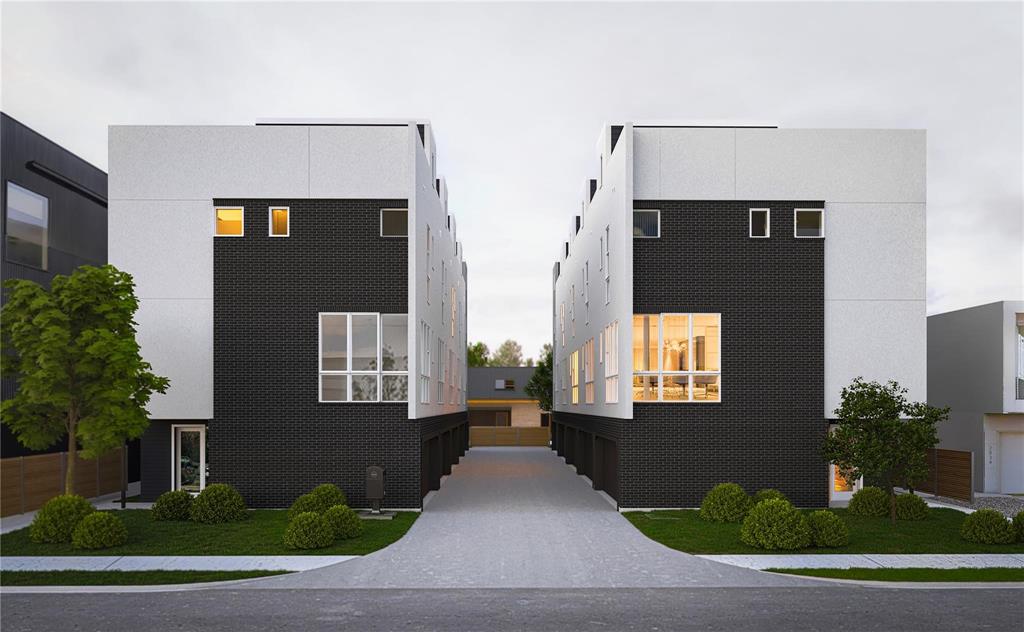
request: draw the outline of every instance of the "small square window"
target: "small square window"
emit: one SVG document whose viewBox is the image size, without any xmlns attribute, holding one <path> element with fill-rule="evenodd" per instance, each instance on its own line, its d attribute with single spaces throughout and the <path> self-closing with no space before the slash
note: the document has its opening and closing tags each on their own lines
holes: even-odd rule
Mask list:
<svg viewBox="0 0 1024 632">
<path fill-rule="evenodd" d="M 380 223 L 382 237 L 408 237 L 408 209 L 382 209 Z"/>
<path fill-rule="evenodd" d="M 660 237 L 660 210 L 633 210 L 633 234 L 634 238 L 656 238 Z"/>
<path fill-rule="evenodd" d="M 754 238 L 770 238 L 770 209 L 750 209 L 749 214 L 749 237 Z"/>
<path fill-rule="evenodd" d="M 238 207 L 215 207 L 216 223 L 216 236 L 244 236 L 244 208 Z"/>
<path fill-rule="evenodd" d="M 289 236 L 289 207 L 269 207 L 269 226 L 270 224 L 269 236 L 274 237 L 285 237 Z"/>
<path fill-rule="evenodd" d="M 795 209 L 794 214 L 794 237 L 799 238 L 823 238 L 824 234 L 824 226 L 823 209 Z"/>
</svg>

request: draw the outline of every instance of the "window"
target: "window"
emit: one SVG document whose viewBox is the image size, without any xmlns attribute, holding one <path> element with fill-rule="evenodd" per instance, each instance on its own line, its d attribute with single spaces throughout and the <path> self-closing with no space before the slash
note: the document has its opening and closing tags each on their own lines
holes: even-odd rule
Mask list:
<svg viewBox="0 0 1024 632">
<path fill-rule="evenodd" d="M 660 237 L 660 210 L 633 210 L 633 234 L 634 238 L 656 238 Z"/>
<path fill-rule="evenodd" d="M 429 325 L 425 322 L 421 320 L 420 345 L 420 372 L 419 387 L 420 403 L 426 404 L 430 403 L 431 350 L 431 331 Z"/>
<path fill-rule="evenodd" d="M 569 314 L 570 318 L 570 337 L 574 338 L 575 336 L 575 286 L 574 283 L 571 287 L 570 298 Z"/>
<path fill-rule="evenodd" d="M 269 237 L 285 237 L 289 236 L 289 207 L 269 207 Z"/>
<path fill-rule="evenodd" d="M 565 302 L 561 302 L 559 310 L 559 325 L 560 329 L 561 343 L 562 347 L 565 347 L 566 343 L 565 330 Z"/>
<path fill-rule="evenodd" d="M 456 289 L 453 286 L 450 290 L 450 308 L 451 312 L 450 317 L 450 329 L 451 337 L 455 337 L 456 333 L 457 311 Z"/>
<path fill-rule="evenodd" d="M 749 214 L 749 237 L 754 238 L 770 238 L 770 209 L 764 208 L 757 209 L 750 209 Z"/>
<path fill-rule="evenodd" d="M 603 256 L 604 260 L 603 264 L 605 295 L 605 303 L 606 305 L 610 304 L 610 226 L 606 226 L 605 230 L 604 247 L 604 251 Z"/>
<path fill-rule="evenodd" d="M 437 404 L 444 404 L 445 400 L 444 394 L 445 385 L 449 378 L 448 372 L 449 368 L 446 364 L 446 354 L 445 345 L 443 339 L 439 337 L 437 340 L 437 360 L 438 364 L 437 369 Z"/>
<path fill-rule="evenodd" d="M 618 321 L 615 321 L 604 328 L 604 347 L 603 352 L 604 356 L 605 394 L 605 403 L 618 403 Z"/>
<path fill-rule="evenodd" d="M 794 237 L 799 238 L 824 238 L 824 226 L 823 209 L 794 209 Z"/>
<path fill-rule="evenodd" d="M 236 236 L 240 237 L 244 236 L 244 208 L 236 207 L 215 207 L 216 227 L 216 236 L 220 236 L 231 237 Z"/>
<path fill-rule="evenodd" d="M 48 269 L 48 198 L 7 181 L 6 220 L 6 240 L 5 247 L 7 260 L 14 263 L 30 266 L 44 270 Z"/>
<path fill-rule="evenodd" d="M 431 278 L 432 274 L 431 259 L 433 238 L 429 224 L 426 228 L 426 239 L 425 243 L 426 253 L 425 259 L 426 267 L 426 289 L 425 300 L 427 305 L 430 305 L 431 301 Z"/>
<path fill-rule="evenodd" d="M 579 351 L 574 351 L 570 354 L 569 369 L 569 373 L 571 389 L 571 403 L 575 405 L 579 403 Z"/>
<path fill-rule="evenodd" d="M 589 260 L 585 264 L 583 272 L 583 295 L 585 310 L 585 324 L 589 324 L 589 298 L 590 294 L 589 289 Z"/>
<path fill-rule="evenodd" d="M 590 338 L 584 345 L 584 363 L 585 403 L 589 404 L 593 404 L 595 395 L 594 390 L 595 389 L 594 382 L 594 339 Z"/>
<path fill-rule="evenodd" d="M 381 209 L 380 214 L 380 228 L 382 237 L 408 237 L 408 209 Z"/>
<path fill-rule="evenodd" d="M 720 402 L 721 374 L 720 314 L 651 314 L 633 316 L 633 401 L 700 402 Z"/>
<path fill-rule="evenodd" d="M 183 490 L 193 494 L 201 492 L 206 487 L 207 466 L 206 428 L 202 425 L 172 425 L 172 483 L 171 490 Z"/>
<path fill-rule="evenodd" d="M 407 314 L 350 313 L 320 313 L 320 402 L 347 402 L 408 401 L 408 387 Z"/>
</svg>

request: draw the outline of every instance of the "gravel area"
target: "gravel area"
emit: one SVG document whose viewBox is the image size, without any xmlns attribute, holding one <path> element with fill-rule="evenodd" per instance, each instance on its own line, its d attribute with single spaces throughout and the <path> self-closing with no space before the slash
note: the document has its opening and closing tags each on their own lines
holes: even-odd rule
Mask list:
<svg viewBox="0 0 1024 632">
<path fill-rule="evenodd" d="M 944 497 L 934 496 L 925 496 L 928 498 L 946 504 L 973 509 L 978 509 L 987 508 L 996 510 L 1011 518 L 1017 513 L 1024 510 L 1024 497 L 1004 496 L 976 496 L 973 503 L 966 502 L 961 500 Z"/>
</svg>

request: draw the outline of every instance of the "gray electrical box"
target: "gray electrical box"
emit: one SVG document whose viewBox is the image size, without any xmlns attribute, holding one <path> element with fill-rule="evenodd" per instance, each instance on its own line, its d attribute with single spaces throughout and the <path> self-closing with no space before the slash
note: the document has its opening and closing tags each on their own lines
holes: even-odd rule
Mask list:
<svg viewBox="0 0 1024 632">
<path fill-rule="evenodd" d="M 368 466 L 366 473 L 366 497 L 371 503 L 373 513 L 380 513 L 381 502 L 385 495 L 385 469 L 378 466 Z"/>
</svg>

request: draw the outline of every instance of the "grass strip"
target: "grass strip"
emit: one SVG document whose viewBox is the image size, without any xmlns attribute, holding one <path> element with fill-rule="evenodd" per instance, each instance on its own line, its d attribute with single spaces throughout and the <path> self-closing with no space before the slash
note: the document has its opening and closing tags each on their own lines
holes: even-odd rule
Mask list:
<svg viewBox="0 0 1024 632">
<path fill-rule="evenodd" d="M 0 571 L 0 586 L 61 586 L 156 585 L 196 583 L 247 579 L 286 574 L 290 571 L 192 571 L 170 570 L 144 571 L 83 571 L 65 570 L 63 571 Z"/>
<path fill-rule="evenodd" d="M 1024 582 L 1024 568 L 962 568 L 946 569 L 924 568 L 855 568 L 845 569 L 823 568 L 804 568 L 788 569 L 770 568 L 766 571 L 791 575 L 870 581 L 912 582 Z"/>
</svg>

